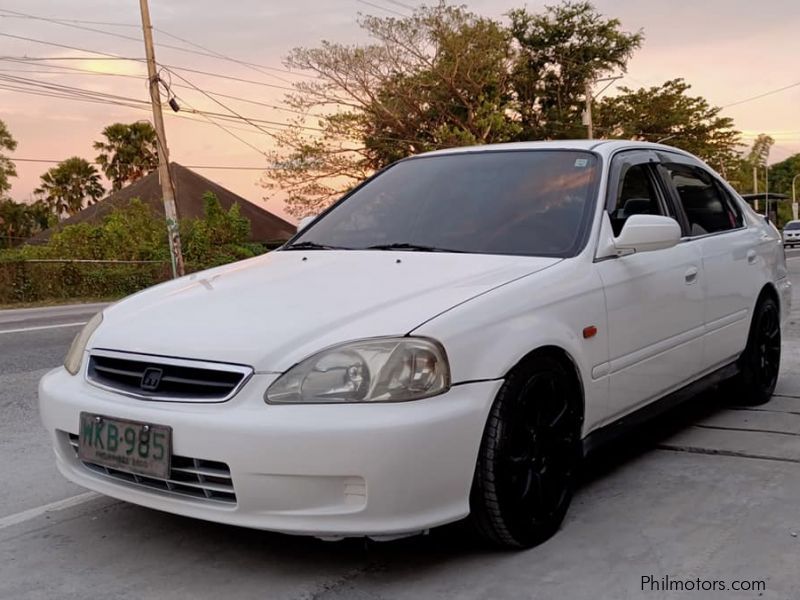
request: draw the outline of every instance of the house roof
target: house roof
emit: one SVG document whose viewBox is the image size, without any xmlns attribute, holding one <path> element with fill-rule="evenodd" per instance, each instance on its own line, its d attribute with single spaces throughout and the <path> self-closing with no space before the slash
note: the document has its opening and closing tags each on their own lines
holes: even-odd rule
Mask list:
<svg viewBox="0 0 800 600">
<path fill-rule="evenodd" d="M 179 219 L 187 219 L 200 218 L 204 216 L 203 194 L 209 191 L 214 193 L 223 208 L 227 210 L 234 204 L 239 205 L 241 215 L 247 218 L 251 224 L 251 241 L 264 242 L 283 241 L 295 234 L 296 226 L 208 179 L 173 161 L 170 166 L 175 188 L 176 205 Z M 127 205 L 135 198 L 150 206 L 154 213 L 163 216 L 164 212 L 161 188 L 157 170 L 116 192 L 112 192 L 105 198 L 62 221 L 57 225 L 36 235 L 31 242 L 45 242 L 51 235 L 65 226 L 80 223 L 98 223 L 108 214 Z"/>
</svg>

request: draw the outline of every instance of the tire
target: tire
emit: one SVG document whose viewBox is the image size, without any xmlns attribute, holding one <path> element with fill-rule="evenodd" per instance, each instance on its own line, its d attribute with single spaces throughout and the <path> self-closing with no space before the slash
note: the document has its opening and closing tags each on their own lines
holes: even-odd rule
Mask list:
<svg viewBox="0 0 800 600">
<path fill-rule="evenodd" d="M 780 313 L 776 300 L 766 296 L 758 304 L 755 309 L 745 350 L 739 360 L 739 373 L 726 384 L 724 388 L 730 400 L 739 405 L 754 406 L 765 404 L 770 400 L 776 386 L 780 364 L 781 346 Z"/>
<path fill-rule="evenodd" d="M 574 374 L 560 362 L 547 355 L 531 355 L 509 375 L 498 393 L 490 412 L 481 443 L 470 499 L 471 508 L 470 521 L 481 538 L 495 546 L 519 549 L 532 547 L 550 538 L 562 523 L 572 497 L 576 473 L 581 457 L 582 396 Z"/>
</svg>

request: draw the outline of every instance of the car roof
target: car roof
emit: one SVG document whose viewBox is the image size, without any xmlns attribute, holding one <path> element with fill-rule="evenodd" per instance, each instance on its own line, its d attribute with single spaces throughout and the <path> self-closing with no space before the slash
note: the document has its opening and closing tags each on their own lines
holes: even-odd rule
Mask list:
<svg viewBox="0 0 800 600">
<path fill-rule="evenodd" d="M 595 151 L 606 158 L 615 152 L 627 149 L 646 149 L 668 151 L 695 158 L 690 154 L 677 148 L 661 144 L 640 141 L 622 140 L 597 140 L 578 139 L 572 140 L 536 141 L 493 144 L 459 147 L 437 150 L 417 155 L 417 157 L 434 156 L 470 152 L 480 152 L 510 150 L 562 150 Z"/>
</svg>

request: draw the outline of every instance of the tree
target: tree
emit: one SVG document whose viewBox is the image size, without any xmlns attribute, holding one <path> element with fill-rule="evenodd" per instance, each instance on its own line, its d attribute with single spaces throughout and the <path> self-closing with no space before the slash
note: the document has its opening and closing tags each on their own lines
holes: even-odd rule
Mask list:
<svg viewBox="0 0 800 600">
<path fill-rule="evenodd" d="M 588 2 L 566 2 L 560 5 L 548 7 L 540 14 L 530 13 L 524 8 L 510 11 L 510 30 L 519 48 L 513 67 L 514 84 L 522 126 L 520 140 L 586 138 L 586 128 L 582 120 L 585 105 L 587 84 L 598 78 L 615 70 L 625 71 L 629 59 L 643 41 L 642 31 L 632 33 L 623 31 L 619 20 L 605 18 Z"/>
<path fill-rule="evenodd" d="M 691 87 L 681 78 L 666 81 L 663 85 L 635 90 L 625 87 L 619 87 L 620 95 L 605 98 L 599 103 L 595 112 L 595 120 L 598 130 L 603 136 L 655 142 L 660 141 L 683 149 L 696 155 L 724 174 L 734 168 L 738 158 L 739 132 L 735 130 L 732 119 L 720 116 L 721 108 L 712 106 L 702 97 L 686 94 Z"/>
<path fill-rule="evenodd" d="M 1 237 L 5 238 L 5 245 L 9 247 L 13 246 L 17 242 L 30 236 L 31 234 L 31 219 L 24 204 L 17 203 L 10 199 L 2 199 L 0 202 L 0 226 L 2 233 Z"/>
<path fill-rule="evenodd" d="M 500 141 L 513 137 L 519 127 L 505 118 L 504 112 L 513 108 L 509 69 L 512 50 L 510 36 L 495 22 L 470 14 L 462 7 L 439 6 L 434 8 L 422 7 L 411 16 L 403 19 L 363 16 L 358 23 L 375 41 L 367 46 L 350 46 L 325 42 L 316 49 L 295 48 L 287 59 L 288 66 L 317 74 L 317 80 L 298 83 L 288 101 L 291 106 L 309 116 L 296 118 L 293 128 L 275 135 L 280 149 L 271 156 L 273 169 L 265 187 L 288 192 L 287 209 L 297 215 L 315 212 L 351 186 L 396 159 L 438 147 Z M 315 117 L 319 132 L 310 134 L 305 124 Z"/>
<path fill-rule="evenodd" d="M 780 162 L 770 165 L 769 170 L 769 180 L 770 192 L 782 193 L 791 196 L 792 192 L 792 182 L 795 176 L 800 175 L 800 154 L 795 154 Z M 795 190 L 800 198 L 800 176 L 795 183 Z"/>
<path fill-rule="evenodd" d="M 770 151 L 775 141 L 771 136 L 762 133 L 757 136 L 749 153 L 746 160 L 753 166 L 760 167 L 766 166 Z"/>
<path fill-rule="evenodd" d="M 5 238 L 7 247 L 14 246 L 37 233 L 54 225 L 57 220 L 55 216 L 47 205 L 40 200 L 32 204 L 18 203 L 10 199 L 1 199 L 0 204 L 0 238 Z"/>
<path fill-rule="evenodd" d="M 38 200 L 33 203 L 26 206 L 27 211 L 31 222 L 33 226 L 32 234 L 49 228 L 55 225 L 58 221 L 58 217 L 49 205 L 44 200 Z"/>
<path fill-rule="evenodd" d="M 132 183 L 157 169 L 158 165 L 157 136 L 154 127 L 148 122 L 138 121 L 130 124 L 116 123 L 106 127 L 102 133 L 107 141 L 94 141 L 93 148 L 102 152 L 96 158 L 108 180 L 112 182 L 112 188 L 115 192 L 128 184 Z"/>
<path fill-rule="evenodd" d="M 761 192 L 765 192 L 767 175 L 765 167 L 767 163 L 770 150 L 774 142 L 773 138 L 765 134 L 759 134 L 755 139 L 749 151 L 739 153 L 733 168 L 727 174 L 728 181 L 741 193 L 753 193 L 757 189 Z M 774 186 L 772 167 L 770 167 L 770 191 L 779 192 L 780 190 Z M 756 176 L 757 187 L 754 183 L 754 171 Z"/>
<path fill-rule="evenodd" d="M 9 178 L 17 176 L 14 163 L 0 152 L 0 199 L 10 190 L 11 186 Z M 0 151 L 5 150 L 14 151 L 17 145 L 17 143 L 12 136 L 4 122 L 0 119 Z"/>
<path fill-rule="evenodd" d="M 72 157 L 59 163 L 41 176 L 41 185 L 33 192 L 52 209 L 57 216 L 76 214 L 86 205 L 95 203 L 103 195 L 104 190 L 100 182 L 100 176 L 95 167 L 82 158 Z"/>
<path fill-rule="evenodd" d="M 221 205 L 217 197 L 213 192 L 208 191 L 203 194 L 204 217 L 182 222 L 182 236 L 186 241 L 186 258 L 189 263 L 209 265 L 223 264 L 254 255 L 247 242 L 251 231 L 251 222 L 240 214 L 239 204 L 233 204 L 227 212 Z"/>
<path fill-rule="evenodd" d="M 374 41 L 368 45 L 356 46 L 324 42 L 317 48 L 295 48 L 285 61 L 288 67 L 316 74 L 317 80 L 295 83 L 295 93 L 286 98 L 290 106 L 301 113 L 290 128 L 275 134 L 278 149 L 270 155 L 270 171 L 263 181 L 265 189 L 285 192 L 289 213 L 300 216 L 318 211 L 339 195 L 375 171 L 400 158 L 438 148 L 546 137 L 573 136 L 579 123 L 585 82 L 605 70 L 622 66 L 641 40 L 641 34 L 629 34 L 619 31 L 619 21 L 602 19 L 587 2 L 550 7 L 541 17 L 521 10 L 510 13 L 511 27 L 443 3 L 433 7 L 420 7 L 408 18 L 364 16 L 358 22 Z"/>
</svg>

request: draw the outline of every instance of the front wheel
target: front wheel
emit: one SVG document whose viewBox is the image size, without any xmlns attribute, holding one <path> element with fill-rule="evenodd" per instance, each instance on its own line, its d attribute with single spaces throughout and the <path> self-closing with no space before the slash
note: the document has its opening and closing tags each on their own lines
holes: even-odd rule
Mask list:
<svg viewBox="0 0 800 600">
<path fill-rule="evenodd" d="M 740 373 L 732 379 L 726 387 L 735 403 L 752 406 L 764 404 L 770 400 L 776 386 L 780 366 L 781 348 L 780 313 L 778 305 L 774 299 L 767 297 L 760 301 L 754 312 L 746 348 L 739 360 Z"/>
<path fill-rule="evenodd" d="M 545 541 L 557 531 L 566 513 L 572 497 L 575 474 L 581 455 L 582 402 L 579 387 L 573 374 L 560 362 L 549 356 L 534 356 L 528 359 L 508 376 L 492 406 L 483 437 L 470 499 L 472 523 L 479 534 L 492 544 L 509 548 L 528 548 Z"/>
</svg>

